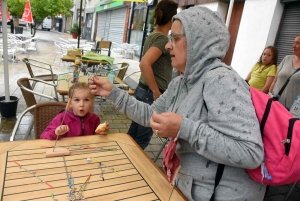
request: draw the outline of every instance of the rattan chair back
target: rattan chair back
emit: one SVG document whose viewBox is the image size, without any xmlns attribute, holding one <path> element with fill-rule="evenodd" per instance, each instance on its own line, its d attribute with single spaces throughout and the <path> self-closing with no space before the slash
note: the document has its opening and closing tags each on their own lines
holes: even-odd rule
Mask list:
<svg viewBox="0 0 300 201">
<path fill-rule="evenodd" d="M 60 112 L 65 109 L 66 105 L 66 103 L 62 102 L 42 102 L 44 103 L 40 103 L 36 104 L 36 106 L 34 110 L 34 129 L 35 139 L 40 139 L 40 136 L 41 134 L 53 119 L 56 115 Z"/>
<path fill-rule="evenodd" d="M 97 41 L 96 49 L 96 53 L 97 52 L 101 54 L 101 50 L 104 49 L 104 50 L 108 50 L 108 56 L 110 56 L 111 52 L 111 48 L 112 42 L 110 41 Z"/>
<path fill-rule="evenodd" d="M 21 78 L 17 80 L 17 83 L 20 88 L 21 91 L 27 106 L 28 107 L 32 106 L 33 105 L 37 104 L 34 94 L 24 89 L 25 88 L 30 89 L 28 90 L 32 90 L 32 88 L 28 78 Z M 33 114 L 32 110 L 31 112 L 30 110 L 31 114 Z"/>
<path fill-rule="evenodd" d="M 120 69 L 118 74 L 117 77 L 122 80 L 123 80 L 124 77 L 126 73 L 129 66 L 129 63 L 123 62 L 121 65 L 121 69 Z"/>
</svg>

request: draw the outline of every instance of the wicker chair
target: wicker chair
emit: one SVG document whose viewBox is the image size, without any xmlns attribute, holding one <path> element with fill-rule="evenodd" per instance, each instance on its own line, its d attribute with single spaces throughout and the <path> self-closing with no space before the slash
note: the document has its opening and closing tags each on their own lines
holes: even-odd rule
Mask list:
<svg viewBox="0 0 300 201">
<path fill-rule="evenodd" d="M 19 86 L 26 103 L 27 108 L 28 107 L 20 116 L 19 114 L 17 122 L 15 125 L 16 128 L 14 128 L 13 133 L 11 137 L 11 141 L 13 141 L 18 127 L 23 116 L 28 112 L 30 112 L 34 117 L 35 118 L 35 110 L 32 109 L 36 107 L 37 101 L 35 95 L 55 101 L 54 103 L 58 101 L 57 96 L 56 89 L 56 85 L 51 83 L 45 82 L 45 81 L 32 78 L 21 78 L 17 80 L 18 87 Z M 46 84 L 54 87 L 54 89 L 56 97 L 53 97 L 33 90 L 31 86 L 30 81 L 38 82 Z M 31 131 L 32 130 L 34 121 L 30 123 L 26 133 L 25 138 L 25 140 Z"/>
<path fill-rule="evenodd" d="M 110 56 L 111 52 L 111 48 L 112 42 L 110 41 L 97 41 L 96 48 L 96 52 L 100 54 L 101 54 L 101 51 L 104 50 L 108 51 L 108 56 Z"/>
<path fill-rule="evenodd" d="M 51 100 L 58 101 L 58 97 L 56 89 L 56 85 L 51 83 L 45 82 L 45 81 L 33 78 L 21 78 L 17 80 L 17 83 L 21 90 L 22 94 L 24 97 L 27 107 L 31 107 L 33 105 L 37 104 L 37 102 L 34 95 L 36 95 L 47 98 Z M 30 81 L 37 83 L 39 82 L 48 85 L 53 86 L 54 88 L 55 97 L 54 97 L 44 94 L 41 93 L 33 90 L 31 83 L 30 85 Z"/>
<path fill-rule="evenodd" d="M 27 112 L 31 112 L 34 116 L 34 131 L 35 139 L 39 139 L 40 135 L 49 124 L 56 115 L 61 111 L 65 109 L 66 105 L 66 103 L 62 102 L 42 102 L 44 103 L 39 103 L 28 108 L 24 111 L 21 114 L 18 118 L 11 135 L 10 141 L 13 141 L 14 139 L 20 124 L 23 117 Z M 28 133 L 25 137 L 25 139 L 27 139 Z"/>
<path fill-rule="evenodd" d="M 118 63 L 113 65 L 121 65 L 120 69 L 117 75 L 118 78 L 122 80 L 123 80 L 124 77 L 129 66 L 129 63 L 124 62 L 122 63 Z"/>
<path fill-rule="evenodd" d="M 53 82 L 54 85 L 57 80 L 58 76 L 58 75 L 53 73 L 53 71 L 51 65 L 47 63 L 40 61 L 32 59 L 26 58 L 25 57 L 22 61 L 26 64 L 28 70 L 31 77 L 32 78 L 40 79 L 41 80 L 45 81 L 49 81 Z M 42 69 L 42 70 L 46 72 L 46 71 L 50 71 L 50 74 L 40 74 L 36 75 L 33 70 L 32 67 L 37 68 L 40 70 Z M 32 88 L 34 88 L 35 84 L 35 82 L 33 82 Z M 36 70 L 35 71 L 36 73 Z"/>
</svg>

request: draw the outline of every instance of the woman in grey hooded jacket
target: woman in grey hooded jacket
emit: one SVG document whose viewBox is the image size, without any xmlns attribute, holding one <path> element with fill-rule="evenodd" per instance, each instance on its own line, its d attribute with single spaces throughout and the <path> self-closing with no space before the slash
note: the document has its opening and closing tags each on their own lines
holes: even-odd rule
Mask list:
<svg viewBox="0 0 300 201">
<path fill-rule="evenodd" d="M 194 7 L 183 11 L 173 17 L 173 21 L 169 42 L 165 47 L 170 50 L 173 67 L 183 73 L 171 81 L 165 93 L 154 102 L 151 106 L 138 101 L 104 79 L 98 78 L 92 78 L 90 87 L 94 93 L 111 99 L 118 109 L 139 124 L 146 126 L 151 126 L 154 132 L 163 137 L 177 138 L 176 154 L 180 161 L 181 166 L 175 184 L 189 200 L 208 201 L 211 197 L 214 191 L 215 178 L 218 164 L 225 164 L 224 172 L 220 182 L 216 189 L 215 200 L 230 201 L 255 201 L 262 200 L 265 192 L 265 186 L 252 180 L 245 170 L 258 167 L 261 163 L 263 158 L 263 146 L 258 121 L 252 104 L 248 85 L 233 69 L 221 62 L 227 51 L 229 44 L 229 36 L 228 31 L 218 14 L 204 7 Z"/>
</svg>

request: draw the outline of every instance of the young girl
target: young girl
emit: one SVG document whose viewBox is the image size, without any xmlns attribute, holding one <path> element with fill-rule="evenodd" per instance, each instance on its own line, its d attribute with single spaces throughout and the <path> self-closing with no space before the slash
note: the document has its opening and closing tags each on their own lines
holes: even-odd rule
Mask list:
<svg viewBox="0 0 300 201">
<path fill-rule="evenodd" d="M 260 90 L 265 93 L 268 93 L 270 87 L 274 79 L 277 72 L 277 66 L 276 66 L 278 58 L 278 51 L 276 47 L 272 46 L 267 46 L 264 50 L 259 60 L 252 68 L 246 79 L 248 81 L 249 85 Z"/>
<path fill-rule="evenodd" d="M 59 136 L 59 138 L 64 137 L 78 136 L 87 135 L 93 135 L 97 127 L 100 123 L 99 116 L 92 112 L 91 112 L 94 102 L 94 96 L 91 92 L 87 83 L 77 82 L 69 90 L 69 99 L 68 101 L 69 107 L 65 110 L 61 112 L 54 118 L 43 132 L 40 138 L 43 139 L 56 140 L 57 136 Z M 106 131 L 99 134 L 107 134 L 108 126 Z"/>
</svg>

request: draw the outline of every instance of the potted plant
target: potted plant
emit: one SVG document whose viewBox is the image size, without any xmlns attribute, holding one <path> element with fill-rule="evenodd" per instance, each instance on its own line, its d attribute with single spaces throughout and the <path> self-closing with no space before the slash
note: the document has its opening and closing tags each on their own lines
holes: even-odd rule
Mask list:
<svg viewBox="0 0 300 201">
<path fill-rule="evenodd" d="M 70 34 L 71 33 L 73 38 L 76 39 L 78 37 L 79 27 L 78 23 L 74 23 L 71 28 L 70 30 Z"/>
</svg>

